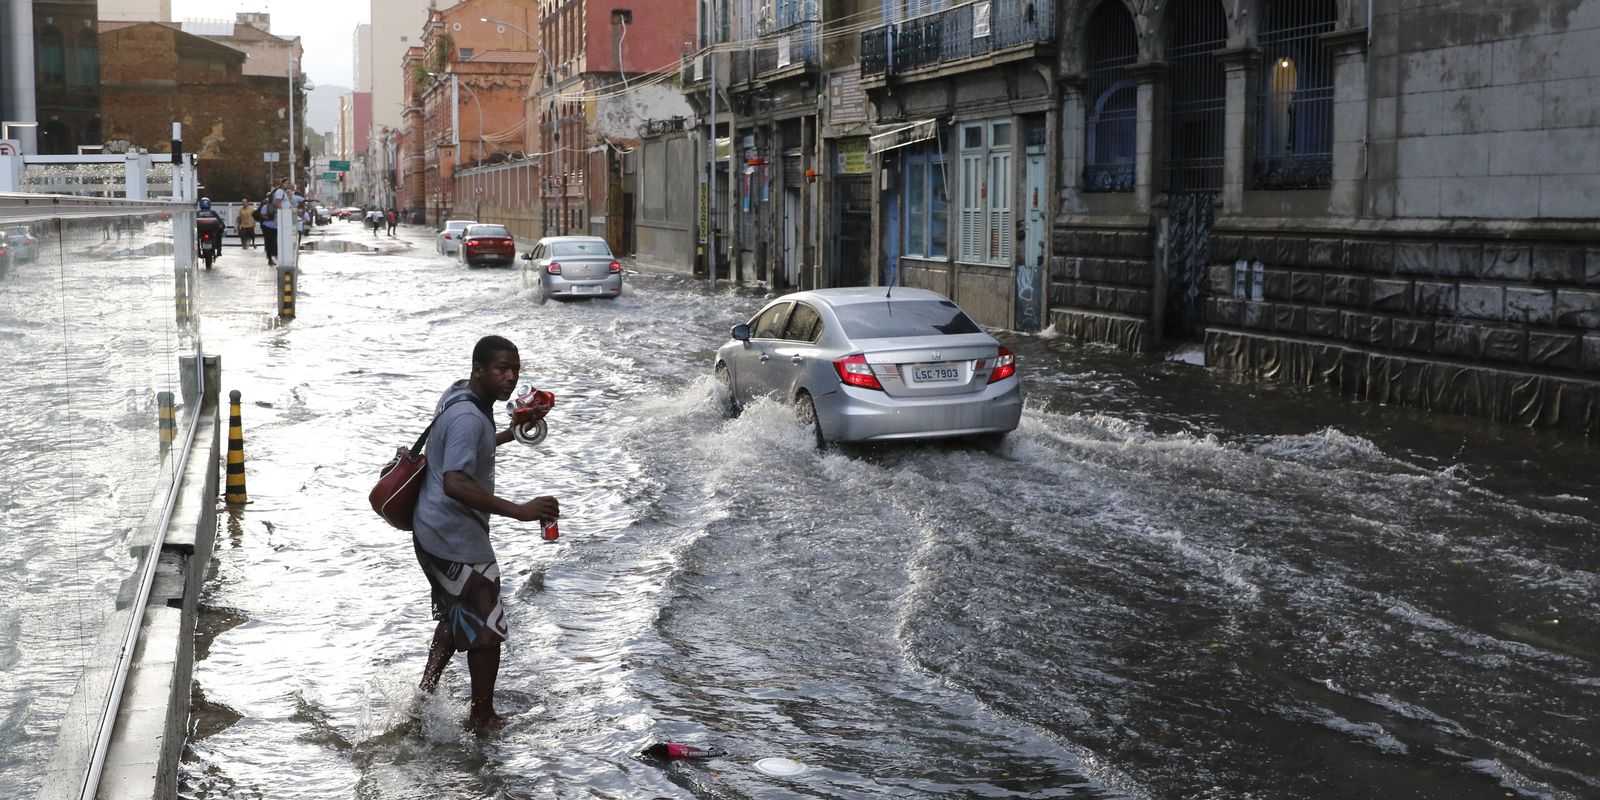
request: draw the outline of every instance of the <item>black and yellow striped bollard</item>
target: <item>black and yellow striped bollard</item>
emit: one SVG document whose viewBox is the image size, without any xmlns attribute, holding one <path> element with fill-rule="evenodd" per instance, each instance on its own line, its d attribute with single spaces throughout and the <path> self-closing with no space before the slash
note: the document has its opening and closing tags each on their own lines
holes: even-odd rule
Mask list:
<svg viewBox="0 0 1600 800">
<path fill-rule="evenodd" d="M 175 435 L 174 402 L 174 394 L 170 391 L 160 391 L 158 395 L 158 424 L 161 458 L 164 459 L 170 451 Z"/>
<path fill-rule="evenodd" d="M 241 393 L 234 389 L 230 394 L 230 412 L 226 476 L 226 502 L 230 505 L 244 505 L 247 501 L 244 462 L 242 427 L 240 404 Z"/>
<path fill-rule="evenodd" d="M 278 265 L 276 269 L 279 287 L 278 294 L 278 316 L 283 319 L 293 319 L 296 315 L 295 307 L 296 303 L 296 267 Z"/>
</svg>

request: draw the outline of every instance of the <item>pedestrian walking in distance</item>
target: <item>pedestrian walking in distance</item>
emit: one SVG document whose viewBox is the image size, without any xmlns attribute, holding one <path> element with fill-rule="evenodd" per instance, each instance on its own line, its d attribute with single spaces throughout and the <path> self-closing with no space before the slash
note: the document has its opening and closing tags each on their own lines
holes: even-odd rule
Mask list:
<svg viewBox="0 0 1600 800">
<path fill-rule="evenodd" d="M 398 222 L 398 211 L 392 207 L 386 212 L 387 232 L 390 237 L 395 236 Z"/>
<path fill-rule="evenodd" d="M 505 721 L 495 712 L 493 695 L 501 658 L 501 647 L 509 631 L 502 606 L 500 572 L 489 534 L 489 517 L 494 514 L 526 522 L 556 520 L 560 513 L 556 497 L 542 496 L 518 504 L 495 494 L 495 449 L 513 440 L 513 425 L 496 433 L 493 418 L 494 403 L 509 400 L 517 385 L 522 366 L 516 346 L 504 337 L 490 335 L 479 340 L 473 350 L 470 377 L 452 384 L 438 401 L 436 420 L 426 442 L 427 468 L 415 511 L 413 545 L 417 560 L 430 585 L 433 618 L 437 620 L 419 689 L 431 695 L 455 652 L 467 652 L 471 705 L 469 725 L 482 729 L 498 729 Z"/>
<path fill-rule="evenodd" d="M 256 224 L 253 212 L 256 206 L 246 197 L 241 204 L 236 221 L 236 225 L 242 249 L 253 249 Z"/>
</svg>

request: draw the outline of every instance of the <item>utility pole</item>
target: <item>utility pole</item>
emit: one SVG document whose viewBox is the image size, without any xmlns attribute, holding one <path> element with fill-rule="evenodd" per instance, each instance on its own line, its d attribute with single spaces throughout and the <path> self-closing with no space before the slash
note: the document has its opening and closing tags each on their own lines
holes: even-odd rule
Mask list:
<svg viewBox="0 0 1600 800">
<path fill-rule="evenodd" d="M 716 131 L 717 127 L 717 95 L 716 54 L 714 46 L 708 48 L 707 56 L 710 62 L 710 78 L 709 82 L 710 102 L 710 112 L 708 146 L 708 174 L 707 203 L 709 224 L 707 250 L 710 281 L 710 289 L 715 292 L 717 280 L 717 237 L 718 219 L 716 213 L 716 200 L 717 188 L 716 179 L 717 143 Z M 711 39 L 715 39 L 714 32 Z"/>
</svg>

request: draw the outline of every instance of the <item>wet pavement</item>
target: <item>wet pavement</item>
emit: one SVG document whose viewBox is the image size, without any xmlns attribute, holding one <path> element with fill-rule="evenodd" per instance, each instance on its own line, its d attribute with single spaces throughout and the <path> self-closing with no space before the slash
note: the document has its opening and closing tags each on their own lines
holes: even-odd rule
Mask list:
<svg viewBox="0 0 1600 800">
<path fill-rule="evenodd" d="M 226 517 L 205 601 L 193 737 L 182 775 L 184 798 L 760 798 L 969 797 L 1333 798 L 1592 797 L 1600 794 L 1596 736 L 1600 682 L 1600 482 L 1592 443 L 1346 402 L 1323 393 L 1243 385 L 1193 367 L 1012 334 L 1030 403 L 1021 428 L 996 448 L 951 444 L 817 450 L 788 407 L 763 401 L 725 419 L 709 371 L 712 350 L 763 301 L 758 289 L 709 291 L 684 275 L 632 272 L 618 301 L 538 305 L 514 269 L 469 269 L 433 253 L 431 233 L 407 227 L 393 240 L 334 222 L 303 257 L 297 320 L 277 325 L 265 256 L 231 249 L 198 286 L 206 348 L 223 356 L 224 389 L 243 392 L 249 506 Z M 416 437 L 443 387 L 468 373 L 472 343 L 491 332 L 520 344 L 526 378 L 559 398 L 543 445 L 500 448 L 498 486 L 514 500 L 551 492 L 562 500 L 561 541 L 541 542 L 537 525 L 494 520 L 512 636 L 498 692 L 510 726 L 488 737 L 464 732 L 467 675 L 459 658 L 418 721 L 406 714 L 432 625 L 408 536 L 382 525 L 364 498 L 387 454 Z M 730 754 L 704 763 L 654 764 L 635 755 L 657 740 L 721 746 Z M 770 777 L 754 767 L 765 756 L 803 762 L 799 776 Z"/>
</svg>

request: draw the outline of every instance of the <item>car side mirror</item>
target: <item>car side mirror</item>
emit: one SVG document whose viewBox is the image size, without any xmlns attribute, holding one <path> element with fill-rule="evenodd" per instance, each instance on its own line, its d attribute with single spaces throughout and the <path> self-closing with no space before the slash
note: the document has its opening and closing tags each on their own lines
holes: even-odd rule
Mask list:
<svg viewBox="0 0 1600 800">
<path fill-rule="evenodd" d="M 741 323 L 732 327 L 730 333 L 731 337 L 740 341 L 746 342 L 750 339 L 751 333 L 748 325 Z"/>
<path fill-rule="evenodd" d="M 521 254 L 520 259 L 527 261 L 533 261 L 533 253 L 530 251 Z"/>
</svg>

